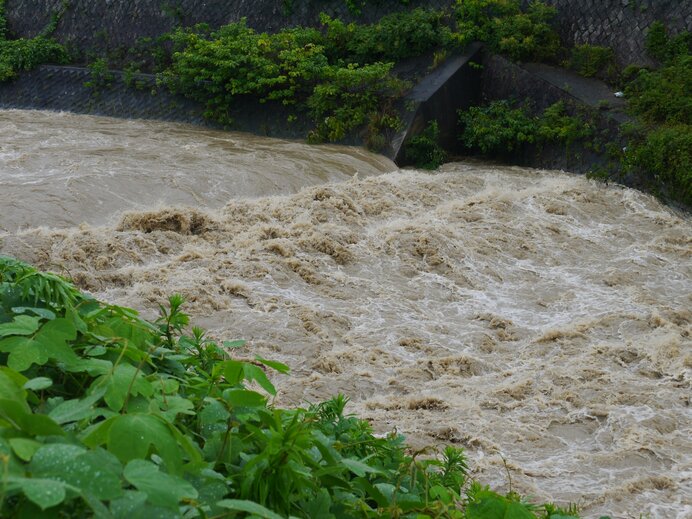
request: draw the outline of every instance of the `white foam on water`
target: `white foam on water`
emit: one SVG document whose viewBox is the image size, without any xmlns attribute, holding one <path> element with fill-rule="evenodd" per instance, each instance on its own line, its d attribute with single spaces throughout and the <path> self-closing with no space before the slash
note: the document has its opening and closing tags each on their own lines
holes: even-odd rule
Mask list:
<svg viewBox="0 0 692 519">
<path fill-rule="evenodd" d="M 98 297 L 152 314 L 170 293 L 182 293 L 195 323 L 210 328 L 215 337 L 249 339 L 249 352 L 289 363 L 294 374 L 277 378 L 280 404 L 301 404 L 342 392 L 352 397 L 351 410 L 371 420 L 379 433 L 395 427 L 417 445 L 452 443 L 466 447 L 481 480 L 508 489 L 502 454 L 510 467 L 514 489 L 539 500 L 580 503 L 586 517 L 610 514 L 614 517 L 684 518 L 691 512 L 692 418 L 689 403 L 692 356 L 692 222 L 647 195 L 617 186 L 606 186 L 566 173 L 468 163 L 447 164 L 434 174 L 410 170 L 385 173 L 392 164 L 354 148 L 315 147 L 151 122 L 113 122 L 79 116 L 0 112 L 0 122 L 11 119 L 25 143 L 60 124 L 70 136 L 67 192 L 54 179 L 53 166 L 29 161 L 23 174 L 39 183 L 12 186 L 18 203 L 1 215 L 7 232 L 0 234 L 0 253 L 13 255 L 47 269 L 61 269 Z M 105 169 L 88 182 L 84 173 L 104 155 L 113 161 L 119 147 L 134 147 L 132 158 L 118 157 L 123 169 Z M 69 219 L 62 212 L 76 211 L 73 200 L 99 211 L 95 220 L 86 209 Z M 128 188 L 99 191 L 106 176 Z M 247 191 L 238 197 L 236 178 L 244 175 Z M 9 181 L 0 161 L 0 186 Z M 445 404 L 426 408 L 426 397 Z M 178 165 L 159 160 L 168 153 Z M 152 209 L 151 199 L 165 204 Z"/>
</svg>

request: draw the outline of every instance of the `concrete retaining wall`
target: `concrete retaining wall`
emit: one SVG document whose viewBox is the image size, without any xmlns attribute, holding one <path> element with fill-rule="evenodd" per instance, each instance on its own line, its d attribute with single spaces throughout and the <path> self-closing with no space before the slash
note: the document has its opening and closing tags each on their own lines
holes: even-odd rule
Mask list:
<svg viewBox="0 0 692 519">
<path fill-rule="evenodd" d="M 199 124 L 206 124 L 201 115 L 202 110 L 199 105 L 181 97 L 173 95 L 164 90 L 156 90 L 153 76 L 140 75 L 136 78 L 142 87 L 138 89 L 126 85 L 122 74 L 113 71 L 113 81 L 107 88 L 93 89 L 84 85 L 92 78 L 88 69 L 72 67 L 42 66 L 35 70 L 22 74 L 18 79 L 7 83 L 0 83 L 0 108 L 47 109 L 51 110 L 132 118 L 150 118 Z"/>
<path fill-rule="evenodd" d="M 452 57 L 421 80 L 405 98 L 402 111 L 404 124 L 404 129 L 392 138 L 389 155 L 398 165 L 407 165 L 405 153 L 406 141 L 424 130 L 429 121 L 436 121 L 440 132 L 440 144 L 446 149 L 451 151 L 458 147 L 457 126 L 457 111 L 479 103 L 481 98 L 481 63 L 483 59 L 483 46 L 477 43 L 471 45 L 461 55 Z"/>
<path fill-rule="evenodd" d="M 513 99 L 519 102 L 528 102 L 535 113 L 539 113 L 555 103 L 563 101 L 569 114 L 587 111 L 591 120 L 595 127 L 595 134 L 604 142 L 619 143 L 623 140 L 618 128 L 623 121 L 622 102 L 613 96 L 609 89 L 598 80 L 588 79 L 586 87 L 579 84 L 585 79 L 561 70 L 560 83 L 550 80 L 550 76 L 530 65 L 522 66 L 494 54 L 485 59 L 482 83 L 483 98 L 484 102 L 506 99 Z M 566 152 L 564 146 L 546 144 L 542 146 L 526 146 L 522 155 L 512 157 L 515 162 L 521 165 L 554 169 L 562 169 L 577 173 L 585 173 L 607 163 L 608 159 L 603 149 L 596 150 L 582 145 L 574 145 Z M 611 106 L 605 110 L 601 105 L 605 101 Z"/>
<path fill-rule="evenodd" d="M 221 127 L 203 117 L 204 107 L 196 102 L 171 93 L 164 88 L 157 88 L 154 75 L 136 74 L 129 82 L 125 82 L 125 74 L 111 70 L 112 81 L 102 88 L 92 88 L 87 85 L 92 79 L 90 70 L 78 67 L 42 66 L 33 71 L 22 74 L 18 79 L 0 84 L 0 108 L 44 109 L 134 119 L 154 119 L 188 123 L 213 127 Z M 233 120 L 232 130 L 244 131 L 260 135 L 303 140 L 313 125 L 308 117 L 278 103 L 261 104 L 248 99 L 239 104 L 231 115 Z M 289 115 L 294 116 L 289 124 Z"/>
</svg>

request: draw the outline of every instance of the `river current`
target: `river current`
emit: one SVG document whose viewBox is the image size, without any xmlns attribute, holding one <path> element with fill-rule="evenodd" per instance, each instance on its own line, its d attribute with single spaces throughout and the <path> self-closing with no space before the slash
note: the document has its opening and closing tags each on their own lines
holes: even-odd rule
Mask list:
<svg viewBox="0 0 692 519">
<path fill-rule="evenodd" d="M 400 170 L 386 159 L 357 148 L 309 145 L 167 123 L 122 120 L 44 112 L 0 110 L 0 252 L 70 276 L 80 287 L 109 302 L 131 306 L 151 317 L 169 293 L 183 293 L 194 322 L 221 339 L 248 339 L 247 356 L 257 354 L 289 363 L 293 374 L 277 379 L 280 405 L 301 405 L 342 392 L 351 398 L 350 410 L 370 420 L 380 433 L 396 428 L 416 446 L 453 444 L 466 448 L 477 478 L 507 491 L 509 471 L 513 489 L 534 499 L 578 503 L 584 516 L 692 518 L 692 414 L 690 410 L 692 349 L 692 219 L 635 190 L 597 183 L 569 173 L 463 162 L 447 164 L 435 172 Z"/>
</svg>

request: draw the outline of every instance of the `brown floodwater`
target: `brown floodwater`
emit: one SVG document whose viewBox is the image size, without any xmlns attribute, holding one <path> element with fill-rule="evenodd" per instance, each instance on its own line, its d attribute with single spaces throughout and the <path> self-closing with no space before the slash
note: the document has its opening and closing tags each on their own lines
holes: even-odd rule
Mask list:
<svg viewBox="0 0 692 519">
<path fill-rule="evenodd" d="M 151 317 L 169 293 L 182 293 L 195 323 L 209 328 L 215 337 L 248 339 L 247 355 L 257 354 L 289 363 L 292 376 L 277 378 L 281 406 L 314 402 L 340 392 L 352 397 L 350 409 L 370 420 L 378 431 L 400 430 L 417 446 L 454 444 L 466 448 L 478 479 L 507 490 L 509 470 L 514 490 L 538 500 L 578 503 L 587 518 L 609 513 L 614 518 L 687 518 L 692 516 L 692 414 L 690 409 L 692 354 L 692 220 L 640 192 L 562 172 L 459 162 L 432 172 L 396 169 L 389 161 L 356 148 L 312 146 L 167 123 L 128 121 L 41 112 L 0 111 L 0 251 L 72 277 L 80 286 L 106 301 L 134 307 Z"/>
</svg>

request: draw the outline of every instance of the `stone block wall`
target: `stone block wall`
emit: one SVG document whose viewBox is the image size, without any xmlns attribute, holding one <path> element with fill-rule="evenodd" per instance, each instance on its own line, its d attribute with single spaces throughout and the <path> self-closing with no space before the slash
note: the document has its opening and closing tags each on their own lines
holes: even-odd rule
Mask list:
<svg viewBox="0 0 692 519">
<path fill-rule="evenodd" d="M 155 37 L 179 25 L 188 26 L 203 22 L 216 27 L 246 18 L 251 27 L 264 31 L 275 31 L 283 27 L 294 25 L 316 25 L 321 12 L 346 20 L 356 20 L 367 23 L 374 21 L 388 13 L 421 6 L 440 8 L 451 5 L 454 0 L 410 0 L 407 6 L 396 0 L 369 1 L 360 16 L 351 15 L 344 0 L 71 0 L 55 36 L 81 54 L 131 47 L 140 37 Z M 619 64 L 652 64 L 644 48 L 645 32 L 655 20 L 661 21 L 674 33 L 692 29 L 692 0 L 543 0 L 557 8 L 557 29 L 566 45 L 587 44 L 611 46 L 615 51 Z M 9 29 L 19 36 L 34 36 L 48 24 L 52 13 L 61 10 L 62 0 L 5 0 Z M 527 5 L 531 0 L 521 0 Z"/>
<path fill-rule="evenodd" d="M 630 64 L 649 65 L 653 64 L 645 49 L 645 40 L 646 32 L 653 22 L 660 21 L 674 34 L 687 30 L 692 31 L 692 1 L 688 0 L 543 0 L 556 7 L 558 12 L 556 20 L 557 29 L 564 43 L 569 46 L 581 44 L 601 45 L 613 48 L 619 65 L 624 66 Z"/>
<path fill-rule="evenodd" d="M 246 18 L 249 26 L 259 31 L 276 31 L 284 27 L 300 25 L 317 25 L 322 12 L 348 21 L 356 20 L 362 23 L 370 23 L 389 13 L 421 6 L 440 8 L 450 4 L 452 0 L 410 0 L 407 6 L 396 0 L 389 0 L 367 4 L 359 17 L 350 13 L 344 0 L 71 0 L 55 34 L 56 39 L 68 45 L 79 54 L 132 47 L 139 38 L 147 37 L 154 38 L 179 26 L 190 26 L 204 22 L 214 28 Z M 9 30 L 19 36 L 31 37 L 39 33 L 49 22 L 52 14 L 61 10 L 62 0 L 5 0 Z"/>
</svg>

